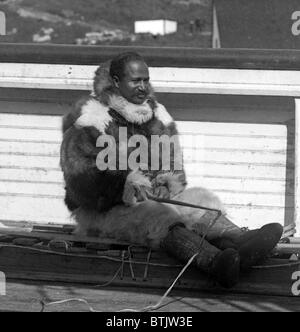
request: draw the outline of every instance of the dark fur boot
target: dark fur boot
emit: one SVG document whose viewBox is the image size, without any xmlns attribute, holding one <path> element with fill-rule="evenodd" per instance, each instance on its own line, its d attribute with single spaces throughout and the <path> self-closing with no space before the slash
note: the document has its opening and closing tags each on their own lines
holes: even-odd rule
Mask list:
<svg viewBox="0 0 300 332">
<path fill-rule="evenodd" d="M 167 236 L 162 243 L 162 248 L 170 254 L 184 263 L 187 263 L 189 259 L 198 253 L 198 255 L 192 264 L 209 275 L 224 288 L 232 288 L 239 282 L 240 260 L 238 252 L 233 249 L 226 249 L 225 251 L 221 251 L 204 240 L 199 236 L 193 232 L 188 230 L 183 226 L 179 225 L 175 225 L 169 232 Z"/>
</svg>

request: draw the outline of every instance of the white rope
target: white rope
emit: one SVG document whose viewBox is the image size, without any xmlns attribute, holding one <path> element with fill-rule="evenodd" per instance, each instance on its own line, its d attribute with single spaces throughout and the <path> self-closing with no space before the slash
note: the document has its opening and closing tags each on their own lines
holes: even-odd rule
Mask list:
<svg viewBox="0 0 300 332">
<path fill-rule="evenodd" d="M 67 299 L 60 301 L 48 303 L 46 303 L 42 301 L 41 302 L 42 307 L 41 312 L 44 312 L 46 307 L 52 306 L 61 305 L 72 302 L 80 302 L 86 304 L 90 312 L 99 312 L 101 311 L 97 311 L 91 307 L 91 306 L 88 301 L 83 299 L 77 298 L 73 298 L 71 299 Z"/>
<path fill-rule="evenodd" d="M 103 288 L 108 286 L 112 284 L 118 276 L 120 273 L 122 269 L 122 264 L 115 274 L 112 279 L 108 282 L 101 285 L 98 285 L 92 287 L 94 288 Z"/>
<path fill-rule="evenodd" d="M 93 308 L 89 303 L 87 300 L 83 299 L 75 298 L 71 298 L 73 299 L 68 299 L 60 301 L 54 302 L 46 303 L 43 301 L 41 301 L 42 309 L 42 313 L 45 309 L 45 307 L 60 305 L 65 304 L 71 302 L 80 302 L 86 304 L 90 312 L 101 312 L 94 309 Z M 113 283 L 120 273 L 122 268 L 122 265 L 117 271 L 111 280 L 104 284 L 100 285 L 93 286 L 93 288 L 102 288 L 107 287 Z"/>
<path fill-rule="evenodd" d="M 200 253 L 198 253 L 194 255 L 189 261 L 179 274 L 175 280 L 166 292 L 161 298 L 157 304 L 152 306 L 149 306 L 141 310 L 129 309 L 125 309 L 118 312 L 147 312 L 156 310 L 160 308 L 164 301 L 168 296 L 173 289 L 177 282 L 192 263 L 194 260 L 199 254 Z"/>
<path fill-rule="evenodd" d="M 147 312 L 156 310 L 160 308 L 164 301 L 168 296 L 173 289 L 177 282 L 199 254 L 198 253 L 193 256 L 179 274 L 175 280 L 169 288 L 156 305 L 146 307 L 146 308 L 140 310 L 132 309 L 124 309 L 117 312 Z M 91 306 L 87 300 L 81 299 L 71 298 L 73 299 L 66 299 L 61 301 L 46 303 L 42 301 L 41 303 L 42 305 L 42 311 L 44 311 L 45 307 L 54 306 L 65 304 L 71 302 L 80 302 L 86 304 L 90 312 L 101 312 L 96 310 Z M 111 284 L 118 275 L 121 269 L 120 267 L 112 280 L 107 283 L 103 285 L 95 286 L 96 287 L 106 287 Z"/>
</svg>

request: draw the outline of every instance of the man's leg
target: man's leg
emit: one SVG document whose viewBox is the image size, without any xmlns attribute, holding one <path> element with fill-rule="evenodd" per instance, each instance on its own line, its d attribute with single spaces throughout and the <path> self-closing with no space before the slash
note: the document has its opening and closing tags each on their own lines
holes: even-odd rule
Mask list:
<svg viewBox="0 0 300 332">
<path fill-rule="evenodd" d="M 181 217 L 177 210 L 173 207 L 151 201 L 147 201 L 135 205 L 131 207 L 127 207 L 123 205 L 116 206 L 108 212 L 102 213 L 80 209 L 76 210 L 74 214 L 75 220 L 78 225 L 78 233 L 87 233 L 91 231 L 99 236 L 103 238 L 110 238 L 135 244 L 148 246 L 158 250 L 161 240 L 167 236 L 170 226 L 175 223 L 181 222 Z"/>
<path fill-rule="evenodd" d="M 232 287 L 239 281 L 240 261 L 238 252 L 233 249 L 220 250 L 210 244 L 194 232 L 185 228 L 182 222 L 182 217 L 174 207 L 167 205 L 158 203 L 151 201 L 147 201 L 131 207 L 119 206 L 106 213 L 99 214 L 95 211 L 87 211 L 79 208 L 74 215 L 75 219 L 81 228 L 79 231 L 84 232 L 91 230 L 98 232 L 101 237 L 111 238 L 139 245 L 149 246 L 155 249 L 161 248 L 176 258 L 186 264 L 193 255 L 198 254 L 194 261 L 194 265 L 202 271 L 209 274 L 212 278 L 222 286 L 228 288 Z"/>
<path fill-rule="evenodd" d="M 182 207 L 177 207 L 177 209 L 182 216 L 185 224 L 189 230 L 193 231 L 200 235 L 207 234 L 206 239 L 212 244 L 222 250 L 232 248 L 239 251 L 241 258 L 241 267 L 245 270 L 256 264 L 262 259 L 266 258 L 268 254 L 272 251 L 279 241 L 283 232 L 283 227 L 279 224 L 269 224 L 259 229 L 251 231 L 245 231 L 236 225 L 223 214 L 213 226 L 208 230 L 209 225 L 216 217 L 218 213 L 208 211 Z M 193 188 L 187 190 L 173 199 L 214 209 L 225 211 L 219 199 L 212 193 L 202 188 Z"/>
<path fill-rule="evenodd" d="M 196 254 L 197 254 L 193 261 L 193 265 L 210 276 L 224 288 L 232 288 L 238 283 L 240 271 L 240 257 L 238 252 L 234 249 L 229 248 L 222 251 L 218 249 L 202 238 L 194 232 L 190 231 L 183 225 L 179 225 L 177 224 L 170 228 L 168 235 L 161 243 L 161 247 L 171 255 L 175 257 L 185 264 L 188 261 Z"/>
</svg>

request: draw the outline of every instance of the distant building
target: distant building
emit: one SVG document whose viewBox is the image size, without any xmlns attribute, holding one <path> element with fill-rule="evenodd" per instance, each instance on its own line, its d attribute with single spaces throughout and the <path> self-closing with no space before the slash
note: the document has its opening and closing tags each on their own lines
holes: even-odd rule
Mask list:
<svg viewBox="0 0 300 332">
<path fill-rule="evenodd" d="M 76 44 L 79 45 L 99 45 L 105 42 L 120 41 L 128 40 L 129 41 L 133 42 L 136 40 L 136 36 L 127 32 L 117 29 L 115 30 L 104 30 L 100 32 L 90 32 L 85 34 L 85 38 L 80 38 L 76 39 Z"/>
<path fill-rule="evenodd" d="M 245 48 L 268 49 L 300 49 L 300 5 L 299 0 L 214 0 L 213 7 L 213 36 L 212 40 L 213 48 Z"/>
<path fill-rule="evenodd" d="M 147 21 L 136 21 L 135 24 L 135 34 L 151 34 L 155 36 L 160 35 L 165 35 L 169 34 L 176 33 L 178 28 L 178 25 L 176 21 L 164 20 L 151 20 Z"/>
<path fill-rule="evenodd" d="M 0 11 L 0 35 L 6 35 L 6 18 L 5 13 Z"/>
<path fill-rule="evenodd" d="M 45 27 L 41 28 L 39 32 L 38 33 L 33 35 L 33 42 L 38 43 L 47 43 L 52 41 L 52 34 L 54 33 L 54 29 L 52 28 L 43 28 Z"/>
</svg>

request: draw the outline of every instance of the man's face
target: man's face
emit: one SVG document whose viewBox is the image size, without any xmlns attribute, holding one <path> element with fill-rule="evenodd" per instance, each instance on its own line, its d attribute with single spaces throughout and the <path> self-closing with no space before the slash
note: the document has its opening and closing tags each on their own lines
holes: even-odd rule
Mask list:
<svg viewBox="0 0 300 332">
<path fill-rule="evenodd" d="M 147 65 L 142 61 L 131 61 L 126 64 L 124 72 L 124 76 L 120 78 L 114 78 L 117 86 L 122 96 L 130 102 L 136 104 L 143 104 L 147 99 L 149 95 L 150 85 L 149 70 Z"/>
</svg>

